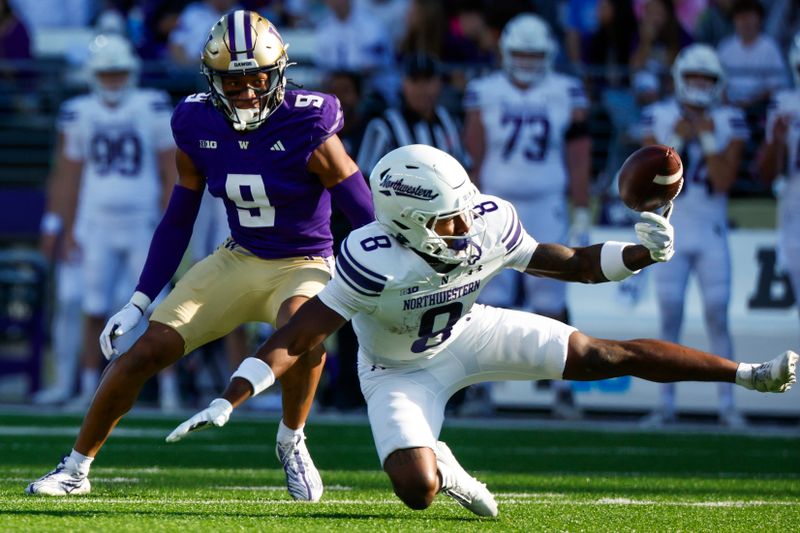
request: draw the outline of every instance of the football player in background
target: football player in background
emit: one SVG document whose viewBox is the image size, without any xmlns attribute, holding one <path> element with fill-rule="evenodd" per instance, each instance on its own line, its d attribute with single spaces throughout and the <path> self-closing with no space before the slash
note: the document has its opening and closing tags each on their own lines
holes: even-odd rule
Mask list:
<svg viewBox="0 0 800 533">
<path fill-rule="evenodd" d="M 58 122 L 59 137 L 49 196 L 55 212 L 60 212 L 64 228 L 61 254 L 67 263 L 59 270 L 57 294 L 60 308 L 71 304 L 62 300 L 78 292 L 85 317 L 79 394 L 66 407 L 83 410 L 88 406 L 98 385 L 103 360 L 97 340 L 113 308 L 133 290 L 148 253 L 147 244 L 169 195 L 169 189 L 175 181 L 175 145 L 168 128 L 172 107 L 168 93 L 138 87 L 139 60 L 127 39 L 116 34 L 100 34 L 91 42 L 87 64 L 91 93 L 67 100 L 61 107 Z M 42 404 L 64 401 L 70 393 L 75 366 L 70 353 L 77 332 L 64 327 L 64 312 L 58 312 L 56 322 L 56 347 L 65 342 L 65 350 L 57 348 L 60 391 L 37 396 L 34 402 Z M 159 376 L 161 406 L 166 409 L 177 408 L 178 398 L 174 370 L 168 369 Z M 56 239 L 45 235 L 43 245 L 46 256 L 52 257 Z"/>
<path fill-rule="evenodd" d="M 247 322 L 267 322 L 281 327 L 301 305 L 324 287 L 331 277 L 332 236 L 330 230 L 331 198 L 343 209 L 355 228 L 374 219 L 371 195 L 363 177 L 335 134 L 343 126 L 339 102 L 331 95 L 301 90 L 285 90 L 286 48 L 274 25 L 254 12 L 237 10 L 221 18 L 212 28 L 202 55 L 202 67 L 210 92 L 187 96 L 174 110 L 171 127 L 177 146 L 178 178 L 163 219 L 155 231 L 139 283 L 129 303 L 109 320 L 99 339 L 105 356 L 118 355 L 114 340 L 136 326 L 154 297 L 174 274 L 189 241 L 205 186 L 225 203 L 231 237 L 210 256 L 192 267 L 153 313 L 148 328 L 124 356 L 114 359 L 104 374 L 72 450 L 53 471 L 27 486 L 26 493 L 58 496 L 89 493 L 88 468 L 119 419 L 132 407 L 143 383 L 156 372 L 180 359 L 183 355 Z M 276 452 L 285 470 L 289 494 L 297 500 L 318 501 L 323 492 L 322 480 L 305 446 L 303 429 L 324 362 L 324 347 L 320 345 L 282 380 L 284 413 L 278 430 Z"/>
<path fill-rule="evenodd" d="M 589 240 L 590 214 L 588 209 L 591 159 L 591 140 L 587 125 L 588 101 L 580 80 L 552 71 L 552 65 L 558 50 L 546 22 L 533 14 L 521 14 L 509 21 L 503 30 L 499 41 L 503 70 L 468 84 L 465 94 L 465 146 L 473 165 L 471 174 L 474 182 L 484 193 L 498 195 L 513 203 L 524 225 L 544 241 L 587 245 Z M 523 284 L 525 296 L 523 308 L 568 323 L 566 284 L 556 279 L 527 276 L 509 270 L 499 275 L 482 295 L 481 302 L 493 305 L 509 306 L 515 304 L 517 284 Z M 555 382 L 554 415 L 563 418 L 578 417 L 568 382 Z M 568 194 L 572 204 L 572 224 L 570 228 Z"/>
<path fill-rule="evenodd" d="M 685 298 L 690 274 L 695 273 L 702 296 L 705 324 L 712 351 L 730 360 L 734 355 L 728 322 L 728 311 L 731 288 L 731 263 L 728 242 L 727 205 L 728 193 L 736 180 L 746 141 L 749 135 L 743 112 L 737 108 L 719 103 L 726 78 L 716 51 L 707 45 L 697 44 L 683 49 L 672 67 L 675 95 L 644 109 L 642 116 L 643 145 L 662 144 L 673 147 L 681 156 L 684 167 L 684 183 L 682 192 L 676 200 L 671 222 L 681 236 L 681 245 L 670 262 L 653 270 L 660 312 L 661 338 L 673 342 L 679 342 L 683 320 Z M 656 426 L 675 421 L 675 386 L 666 383 L 662 389 L 661 406 L 641 422 L 646 426 Z M 719 422 L 730 427 L 741 427 L 745 423 L 734 407 L 731 384 L 723 383 L 719 385 Z"/>
<path fill-rule="evenodd" d="M 789 63 L 794 81 L 794 89 L 781 90 L 776 94 L 768 110 L 765 142 L 759 160 L 759 169 L 763 178 L 768 181 L 779 180 L 775 185 L 775 189 L 781 191 L 776 194 L 779 202 L 778 213 L 778 263 L 781 269 L 788 273 L 794 292 L 796 301 L 800 302 L 800 221 L 800 32 L 795 37 L 789 52 Z"/>
<path fill-rule="evenodd" d="M 796 379 L 797 354 L 788 351 L 769 362 L 757 364 L 740 363 L 666 341 L 647 339 L 616 341 L 590 337 L 563 323 L 541 315 L 475 304 L 484 284 L 506 267 L 533 275 L 589 283 L 623 280 L 648 265 L 669 260 L 673 253 L 673 228 L 663 216 L 645 212 L 635 227 L 640 244 L 611 241 L 580 248 L 537 241 L 524 230 L 512 204 L 494 196 L 479 193 L 460 164 L 448 154 L 426 145 L 411 145 L 395 149 L 378 162 L 370 177 L 377 221 L 352 232 L 343 243 L 334 279 L 251 357 L 244 360 L 222 396 L 175 429 L 166 439 L 174 443 L 196 429 L 225 425 L 234 407 L 266 388 L 350 318 L 360 341 L 359 377 L 379 458 L 399 498 L 412 509 L 427 509 L 437 493 L 442 491 L 479 516 L 497 516 L 497 506 L 491 493 L 459 465 L 445 443 L 438 440 L 447 400 L 458 389 L 480 381 L 554 379 L 593 380 L 629 375 L 660 382 L 684 380 L 729 382 L 764 392 L 784 392 Z"/>
</svg>

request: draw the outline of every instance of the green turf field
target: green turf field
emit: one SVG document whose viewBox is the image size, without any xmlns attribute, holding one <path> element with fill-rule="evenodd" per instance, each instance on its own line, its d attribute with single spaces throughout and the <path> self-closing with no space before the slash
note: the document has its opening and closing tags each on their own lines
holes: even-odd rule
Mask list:
<svg viewBox="0 0 800 533">
<path fill-rule="evenodd" d="M 496 420 L 488 427 L 447 427 L 442 436 L 466 468 L 487 484 L 499 500 L 500 516 L 497 520 L 477 518 L 445 496 L 439 496 L 430 510 L 413 512 L 405 508 L 392 493 L 386 476 L 379 470 L 368 427 L 360 422 L 344 425 L 318 421 L 307 429 L 309 447 L 327 485 L 321 504 L 295 503 L 288 497 L 273 449 L 276 418 L 237 415 L 225 428 L 201 432 L 177 444 L 166 445 L 162 439 L 181 419 L 134 417 L 124 420 L 92 467 L 93 494 L 65 499 L 30 498 L 23 495 L 24 485 L 53 467 L 70 448 L 80 420 L 75 417 L 0 414 L 0 531 L 364 531 L 737 531 L 800 531 L 800 434 L 775 436 L 720 434 L 642 433 L 636 431 L 560 430 L 549 427 L 500 429 Z"/>
</svg>

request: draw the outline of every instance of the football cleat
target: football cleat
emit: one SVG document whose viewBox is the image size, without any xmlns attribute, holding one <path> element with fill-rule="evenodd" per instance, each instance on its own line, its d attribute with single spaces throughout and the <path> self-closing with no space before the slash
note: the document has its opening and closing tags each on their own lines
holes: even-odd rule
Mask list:
<svg viewBox="0 0 800 533">
<path fill-rule="evenodd" d="M 91 487 L 89 479 L 84 475 L 79 475 L 77 466 L 71 457 L 65 456 L 55 469 L 28 485 L 25 490 L 26 495 L 60 496 L 87 494 L 91 491 Z"/>
<path fill-rule="evenodd" d="M 780 393 L 789 390 L 796 381 L 796 368 L 798 360 L 798 354 L 789 350 L 770 361 L 755 365 L 752 369 L 752 373 L 749 381 L 742 384 L 747 388 L 754 389 L 761 392 L 771 392 Z"/>
<path fill-rule="evenodd" d="M 305 444 L 305 435 L 300 434 L 295 436 L 294 440 L 288 443 L 277 442 L 276 453 L 283 466 L 286 476 L 287 490 L 294 500 L 315 502 L 319 501 L 323 493 L 323 484 L 319 473 L 313 462 Z"/>
<path fill-rule="evenodd" d="M 442 491 L 468 510 L 479 516 L 494 517 L 498 515 L 497 503 L 484 484 L 468 474 L 458 462 L 446 444 L 438 440 L 435 451 L 437 463 L 445 466 L 447 471 L 451 472 L 453 479 L 447 481 L 454 486 L 441 489 Z"/>
</svg>

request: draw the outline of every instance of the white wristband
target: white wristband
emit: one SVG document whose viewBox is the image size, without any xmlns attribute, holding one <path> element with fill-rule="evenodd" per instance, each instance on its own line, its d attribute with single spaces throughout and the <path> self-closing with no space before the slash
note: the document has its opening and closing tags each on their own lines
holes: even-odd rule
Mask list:
<svg viewBox="0 0 800 533">
<path fill-rule="evenodd" d="M 681 136 L 675 133 L 669 143 L 669 147 L 670 145 L 678 155 L 682 152 L 685 142 Z"/>
<path fill-rule="evenodd" d="M 608 241 L 602 244 L 600 261 L 603 274 L 610 281 L 621 281 L 640 271 L 632 271 L 625 266 L 623 259 L 622 253 L 625 247 L 634 245 L 633 243 L 612 241 Z"/>
<path fill-rule="evenodd" d="M 275 377 L 273 372 L 269 365 L 261 359 L 254 357 L 248 357 L 242 361 L 240 365 L 231 377 L 231 380 L 237 377 L 249 381 L 253 389 L 253 396 L 257 395 L 271 386 L 275 381 Z"/>
<path fill-rule="evenodd" d="M 146 295 L 140 291 L 136 291 L 132 296 L 129 302 L 130 303 L 140 309 L 142 312 L 144 314 L 151 303 L 151 299 Z"/>
<path fill-rule="evenodd" d="M 58 234 L 63 227 L 63 222 L 61 217 L 59 214 L 52 212 L 48 212 L 43 215 L 40 225 L 40 230 L 43 234 L 52 235 Z"/>
<path fill-rule="evenodd" d="M 703 154 L 708 155 L 714 155 L 718 152 L 716 139 L 713 133 L 708 131 L 704 131 L 699 134 L 698 138 Z"/>
</svg>

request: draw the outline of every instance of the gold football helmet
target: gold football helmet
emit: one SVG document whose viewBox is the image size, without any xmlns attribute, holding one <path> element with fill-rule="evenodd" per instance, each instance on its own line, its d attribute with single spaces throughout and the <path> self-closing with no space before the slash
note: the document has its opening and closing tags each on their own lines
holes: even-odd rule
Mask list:
<svg viewBox="0 0 800 533">
<path fill-rule="evenodd" d="M 212 101 L 238 131 L 257 129 L 283 102 L 286 81 L 284 73 L 288 63 L 287 48 L 277 30 L 269 21 L 253 11 L 237 10 L 223 16 L 211 29 L 202 53 L 202 71 L 208 82 Z M 238 107 L 227 96 L 223 87 L 223 80 L 232 77 L 254 76 L 262 73 L 267 75 L 266 84 L 255 86 L 248 83 L 244 87 L 255 92 L 258 102 L 255 107 L 247 108 Z"/>
</svg>

